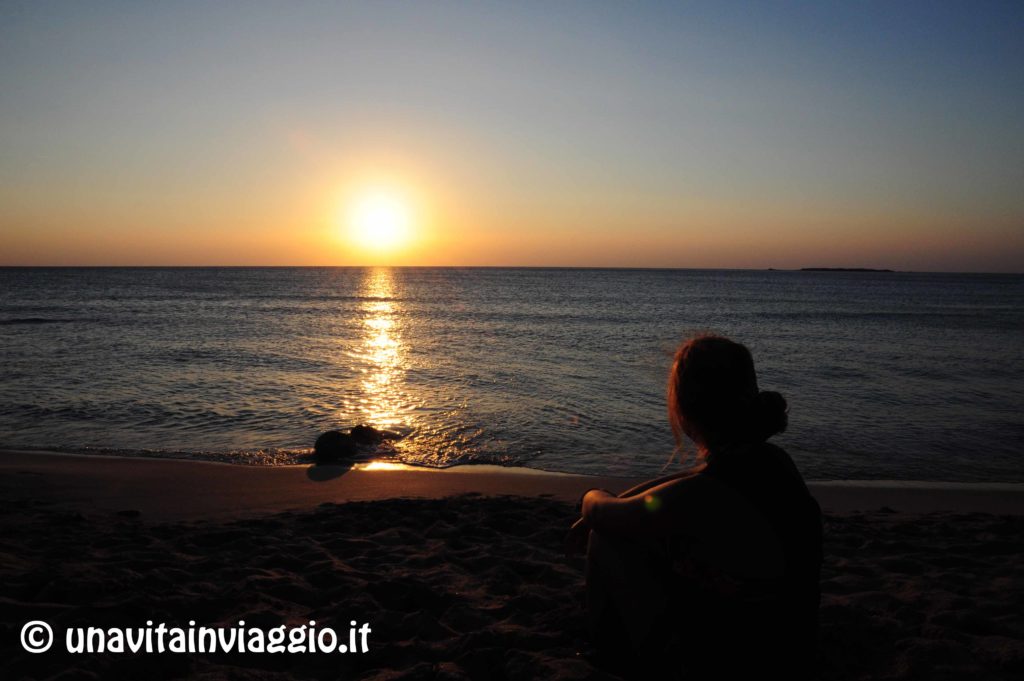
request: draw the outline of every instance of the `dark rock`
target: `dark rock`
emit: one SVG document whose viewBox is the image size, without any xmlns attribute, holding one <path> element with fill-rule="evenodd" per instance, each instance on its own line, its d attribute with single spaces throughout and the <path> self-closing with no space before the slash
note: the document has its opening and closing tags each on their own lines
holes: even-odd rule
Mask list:
<svg viewBox="0 0 1024 681">
<path fill-rule="evenodd" d="M 314 446 L 314 460 L 318 463 L 332 463 L 341 462 L 353 459 L 357 452 L 357 442 L 349 435 L 336 430 L 325 432 L 318 437 Z"/>
<path fill-rule="evenodd" d="M 357 443 L 361 445 L 369 445 L 381 443 L 384 439 L 384 434 L 380 431 L 373 427 L 368 425 L 357 425 L 351 429 L 350 434 L 351 438 Z"/>
</svg>

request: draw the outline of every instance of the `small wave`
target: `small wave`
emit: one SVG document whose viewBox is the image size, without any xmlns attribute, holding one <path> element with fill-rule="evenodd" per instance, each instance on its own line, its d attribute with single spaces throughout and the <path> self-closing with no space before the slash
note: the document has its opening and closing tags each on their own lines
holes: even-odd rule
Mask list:
<svg viewBox="0 0 1024 681">
<path fill-rule="evenodd" d="M 52 452 L 80 456 L 171 459 L 262 466 L 275 466 L 311 463 L 312 449 L 280 449 L 276 448 L 221 451 L 203 451 L 169 450 L 142 448 L 123 448 L 84 446 L 76 447 L 51 446 L 16 447 L 21 450 L 30 451 Z"/>
<path fill-rule="evenodd" d="M 98 447 L 92 446 L 67 447 L 62 446 L 19 446 L 15 449 L 27 451 L 52 452 L 80 456 L 162 459 L 183 460 L 253 466 L 283 466 L 309 464 L 313 463 L 313 452 L 312 448 L 294 449 L 279 448 L 194 451 L 167 449 Z M 354 462 L 385 461 L 400 461 L 395 448 L 385 445 L 367 449 L 356 456 Z"/>
<path fill-rule="evenodd" d="M 15 318 L 0 320 L 0 325 L 31 325 L 57 323 L 68 323 L 78 321 L 73 319 L 52 318 L 30 317 L 24 318 Z"/>
<path fill-rule="evenodd" d="M 314 463 L 312 448 L 291 449 L 283 448 L 253 448 L 249 449 L 192 451 L 171 449 L 125 448 L 90 446 L 69 447 L 65 446 L 18 446 L 14 449 L 84 456 L 159 459 L 183 460 L 249 466 L 281 466 L 306 465 Z M 469 465 L 493 465 L 507 467 L 520 467 L 526 465 L 531 458 L 498 453 L 464 452 L 459 454 L 404 450 L 396 447 L 389 441 L 376 446 L 365 447 L 354 458 L 355 463 L 365 463 L 375 461 L 394 462 L 427 469 L 440 469 Z"/>
</svg>

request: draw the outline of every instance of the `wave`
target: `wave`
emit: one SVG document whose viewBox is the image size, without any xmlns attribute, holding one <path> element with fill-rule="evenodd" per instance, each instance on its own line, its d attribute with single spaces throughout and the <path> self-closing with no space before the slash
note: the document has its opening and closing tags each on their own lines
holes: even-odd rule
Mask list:
<svg viewBox="0 0 1024 681">
<path fill-rule="evenodd" d="M 0 320 L 0 326 L 5 325 L 32 325 L 58 323 L 70 323 L 82 320 L 75 319 L 53 318 L 30 317 L 24 318 L 15 318 Z"/>
<path fill-rule="evenodd" d="M 39 446 L 10 447 L 19 451 L 46 452 L 80 456 L 161 459 L 182 460 L 248 466 L 289 466 L 314 464 L 312 448 L 291 449 L 281 448 L 247 449 L 223 451 L 192 451 L 167 449 L 95 447 Z M 405 453 L 386 443 L 380 446 L 368 448 L 354 458 L 355 463 L 364 463 L 377 461 L 392 462 L 425 469 L 442 469 L 468 465 L 495 465 L 505 467 L 522 467 L 528 460 L 520 457 L 467 455 L 438 458 Z"/>
</svg>

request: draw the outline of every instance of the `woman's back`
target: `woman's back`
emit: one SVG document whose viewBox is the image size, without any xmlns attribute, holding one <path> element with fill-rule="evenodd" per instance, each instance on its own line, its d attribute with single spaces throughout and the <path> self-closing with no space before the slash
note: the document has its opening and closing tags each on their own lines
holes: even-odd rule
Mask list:
<svg viewBox="0 0 1024 681">
<path fill-rule="evenodd" d="M 806 678 L 814 664 L 817 634 L 817 612 L 820 599 L 819 579 L 822 556 L 822 523 L 820 509 L 786 451 L 767 442 L 708 455 L 707 466 L 699 475 L 709 476 L 738 493 L 762 521 L 761 525 L 781 551 L 782 571 L 771 574 L 738 576 L 707 562 L 689 557 L 685 535 L 671 552 L 676 581 L 674 610 L 693 615 L 692 620 L 680 629 L 689 641 L 685 647 L 701 652 L 699 656 L 686 656 L 686 666 L 693 676 L 733 674 L 771 669 L 786 673 L 786 678 Z M 731 537 L 719 537 L 720 541 L 729 542 Z"/>
</svg>

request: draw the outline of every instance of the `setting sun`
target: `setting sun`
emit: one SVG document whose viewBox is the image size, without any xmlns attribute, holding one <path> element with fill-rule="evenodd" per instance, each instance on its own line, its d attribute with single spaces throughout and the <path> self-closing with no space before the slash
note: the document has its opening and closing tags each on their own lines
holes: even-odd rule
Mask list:
<svg viewBox="0 0 1024 681">
<path fill-rule="evenodd" d="M 407 199 L 397 192 L 385 190 L 376 190 L 359 196 L 350 206 L 347 222 L 350 236 L 355 243 L 365 248 L 380 251 L 393 250 L 405 244 L 409 237 L 412 219 L 412 212 Z"/>
</svg>

